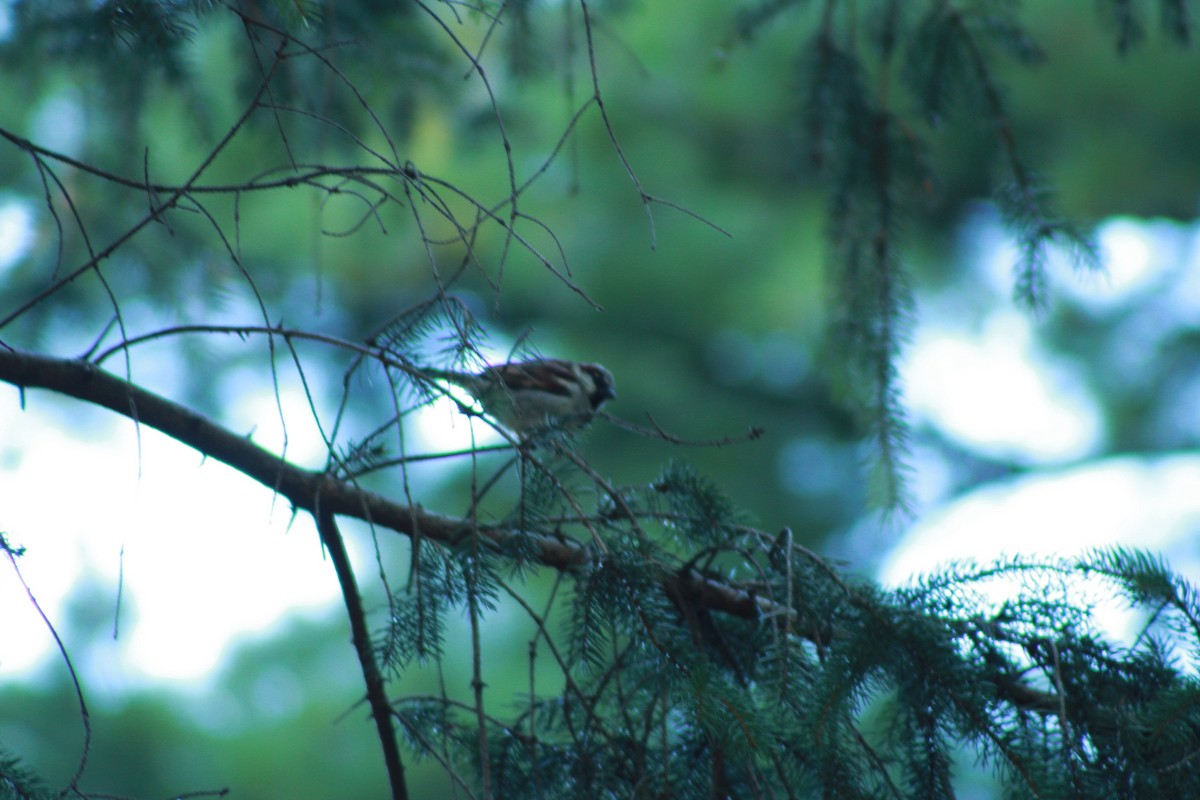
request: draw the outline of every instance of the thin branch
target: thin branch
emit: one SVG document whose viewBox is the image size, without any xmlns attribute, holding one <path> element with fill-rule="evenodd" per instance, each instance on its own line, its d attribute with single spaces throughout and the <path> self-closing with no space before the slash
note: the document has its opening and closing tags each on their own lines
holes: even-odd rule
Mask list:
<svg viewBox="0 0 1200 800">
<path fill-rule="evenodd" d="M 601 411 L 596 416 L 619 427 L 637 434 L 651 438 L 657 438 L 672 444 L 683 446 L 702 447 L 719 447 L 759 440 L 766 431 L 760 426 L 752 426 L 744 434 L 727 436 L 716 439 L 702 440 L 691 440 L 682 438 L 665 430 L 651 415 L 647 414 L 647 418 L 650 423 L 650 428 L 644 427 Z"/>
<path fill-rule="evenodd" d="M 323 507 L 319 493 L 313 500 L 314 516 L 322 543 L 329 554 L 339 581 L 351 628 L 353 643 L 363 674 L 367 698 L 377 730 L 388 775 L 393 800 L 407 800 L 408 796 L 403 765 L 398 748 L 391 705 L 386 696 L 384 680 L 378 666 L 366 621 L 366 614 L 346 548 L 332 511 Z"/>
<path fill-rule="evenodd" d="M 92 255 L 87 261 L 65 276 L 58 279 L 19 306 L 0 321 L 0 330 L 29 310 L 88 272 L 96 268 L 152 222 L 160 221 L 167 210 L 174 208 L 189 191 L 192 184 L 196 182 L 243 127 L 258 107 L 259 100 L 266 91 L 282 56 L 277 52 L 274 62 L 240 116 L 194 170 L 188 180 L 174 191 L 167 199 L 156 207 L 152 207 L 149 212 L 102 250 Z M 0 135 L 14 139 L 1 130 Z"/>
<path fill-rule="evenodd" d="M 91 748 L 92 734 L 90 715 L 83 693 L 81 684 L 73 663 L 57 630 L 36 598 L 31 588 L 25 579 L 16 561 L 17 554 L 9 545 L 2 535 L 0 535 L 0 548 L 9 561 L 18 581 L 24 589 L 30 602 L 51 635 L 67 669 L 75 695 L 83 725 L 84 739 L 77 767 L 68 784 L 68 789 L 61 794 L 65 795 L 69 792 L 78 792 L 78 785 L 86 768 Z"/>
</svg>

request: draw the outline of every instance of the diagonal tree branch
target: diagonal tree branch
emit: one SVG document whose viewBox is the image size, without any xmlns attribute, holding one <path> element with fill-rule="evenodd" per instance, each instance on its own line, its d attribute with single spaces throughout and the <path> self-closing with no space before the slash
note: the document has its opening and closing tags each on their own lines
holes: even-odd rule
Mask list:
<svg viewBox="0 0 1200 800">
<path fill-rule="evenodd" d="M 354 517 L 376 526 L 453 548 L 470 536 L 477 536 L 483 545 L 510 552 L 519 540 L 522 550 L 544 566 L 564 571 L 584 569 L 604 557 L 594 546 L 529 530 L 498 526 L 484 526 L 470 520 L 441 515 L 418 506 L 399 503 L 328 474 L 298 467 L 186 407 L 144 389 L 83 360 L 58 358 L 7 348 L 0 343 L 0 380 L 22 389 L 42 388 L 104 407 L 157 430 L 237 470 L 287 499 L 296 510 L 308 512 L 320 520 L 321 515 Z M 708 576 L 688 565 L 663 581 L 662 589 L 673 602 L 748 619 L 789 616 L 795 634 L 822 646 L 840 635 L 827 622 L 801 613 L 797 606 L 788 607 L 739 584 Z M 1055 695 L 1029 687 L 1015 678 L 995 683 L 1000 697 L 1018 708 L 1052 714 L 1058 707 Z"/>
</svg>

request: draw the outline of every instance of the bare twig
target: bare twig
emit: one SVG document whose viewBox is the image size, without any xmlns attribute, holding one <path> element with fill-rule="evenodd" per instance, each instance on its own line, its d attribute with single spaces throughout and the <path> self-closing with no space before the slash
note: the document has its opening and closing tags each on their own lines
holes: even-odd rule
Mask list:
<svg viewBox="0 0 1200 800">
<path fill-rule="evenodd" d="M 68 784 L 68 788 L 62 795 L 78 791 L 78 785 L 86 768 L 91 748 L 92 734 L 90 715 L 83 693 L 81 684 L 73 663 L 57 630 L 34 595 L 32 589 L 26 581 L 17 563 L 16 554 L 0 534 L 0 548 L 9 562 L 18 581 L 24 589 L 30 602 L 51 635 L 68 672 L 78 705 L 83 727 L 84 740 L 76 769 Z"/>
<path fill-rule="evenodd" d="M 385 692 L 384 679 L 379 669 L 366 620 L 366 616 L 349 557 L 332 511 L 323 507 L 319 493 L 312 499 L 313 513 L 321 540 L 332 561 L 340 585 L 350 624 L 353 643 L 363 674 L 367 698 L 377 730 L 383 753 L 393 800 L 407 800 L 408 795 L 403 764 L 401 760 L 395 733 L 392 709 Z"/>
<path fill-rule="evenodd" d="M 240 116 L 194 170 L 188 180 L 161 203 L 154 207 L 137 222 L 113 240 L 107 247 L 92 254 L 87 261 L 27 300 L 0 320 L 1 330 L 14 320 L 49 297 L 57 293 L 86 273 L 95 269 L 151 223 L 160 220 L 167 210 L 174 208 L 242 128 L 257 108 L 259 100 L 265 92 L 279 62 L 279 52 L 274 62 Z M 14 137 L 1 132 L 7 138 L 15 141 Z"/>
<path fill-rule="evenodd" d="M 643 427 L 605 412 L 599 412 L 597 416 L 619 427 L 644 436 L 660 439 L 669 443 L 683 446 L 704 447 L 722 447 L 757 440 L 761 438 L 765 430 L 758 426 L 752 426 L 746 433 L 707 440 L 690 440 L 679 437 L 664 430 L 653 417 L 647 414 L 647 418 L 650 422 L 650 428 Z"/>
</svg>

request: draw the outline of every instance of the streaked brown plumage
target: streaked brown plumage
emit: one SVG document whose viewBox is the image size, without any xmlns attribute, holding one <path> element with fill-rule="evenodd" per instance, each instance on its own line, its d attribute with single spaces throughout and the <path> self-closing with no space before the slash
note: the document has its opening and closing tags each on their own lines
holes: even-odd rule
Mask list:
<svg viewBox="0 0 1200 800">
<path fill-rule="evenodd" d="M 521 437 L 540 430 L 570 429 L 585 426 L 605 402 L 616 397 L 615 384 L 611 373 L 601 365 L 554 359 L 535 359 L 490 366 L 478 373 L 470 373 L 433 369 L 421 370 L 424 374 L 454 383 L 469 392 L 483 407 L 484 412 L 505 428 Z"/>
</svg>

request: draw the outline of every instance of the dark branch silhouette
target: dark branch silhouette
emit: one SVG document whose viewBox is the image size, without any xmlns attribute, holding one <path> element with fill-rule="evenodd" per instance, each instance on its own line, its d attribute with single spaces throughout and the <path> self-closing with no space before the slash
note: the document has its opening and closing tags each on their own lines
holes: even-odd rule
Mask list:
<svg viewBox="0 0 1200 800">
<path fill-rule="evenodd" d="M 538 563 L 560 571 L 580 569 L 604 557 L 597 546 L 535 531 L 480 524 L 477 520 L 445 516 L 414 505 L 402 504 L 328 474 L 298 467 L 186 407 L 148 391 L 84 361 L 54 358 L 10 349 L 0 349 L 0 379 L 23 390 L 42 388 L 104 407 L 157 430 L 233 468 L 287 499 L 293 508 L 327 521 L 321 536 L 327 547 L 341 536 L 331 522 L 334 515 L 360 519 L 372 525 L 443 546 L 456 547 L 472 536 L 498 552 L 514 552 L 515 540 L 521 539 L 520 552 L 531 553 Z M 690 607 L 746 619 L 787 617 L 789 631 L 818 645 L 826 645 L 840 634 L 825 621 L 812 615 L 800 619 L 802 603 L 790 606 L 755 591 L 755 587 L 706 575 L 690 562 L 663 582 L 661 589 L 672 602 L 683 601 Z M 998 682 L 998 693 L 1018 708 L 1052 714 L 1057 712 L 1058 701 L 1052 694 L 1033 689 L 1015 678 Z M 352 625 L 364 624 L 362 607 L 351 602 L 346 583 L 339 571 Z M 370 666 L 362 665 L 370 687 Z"/>
</svg>

